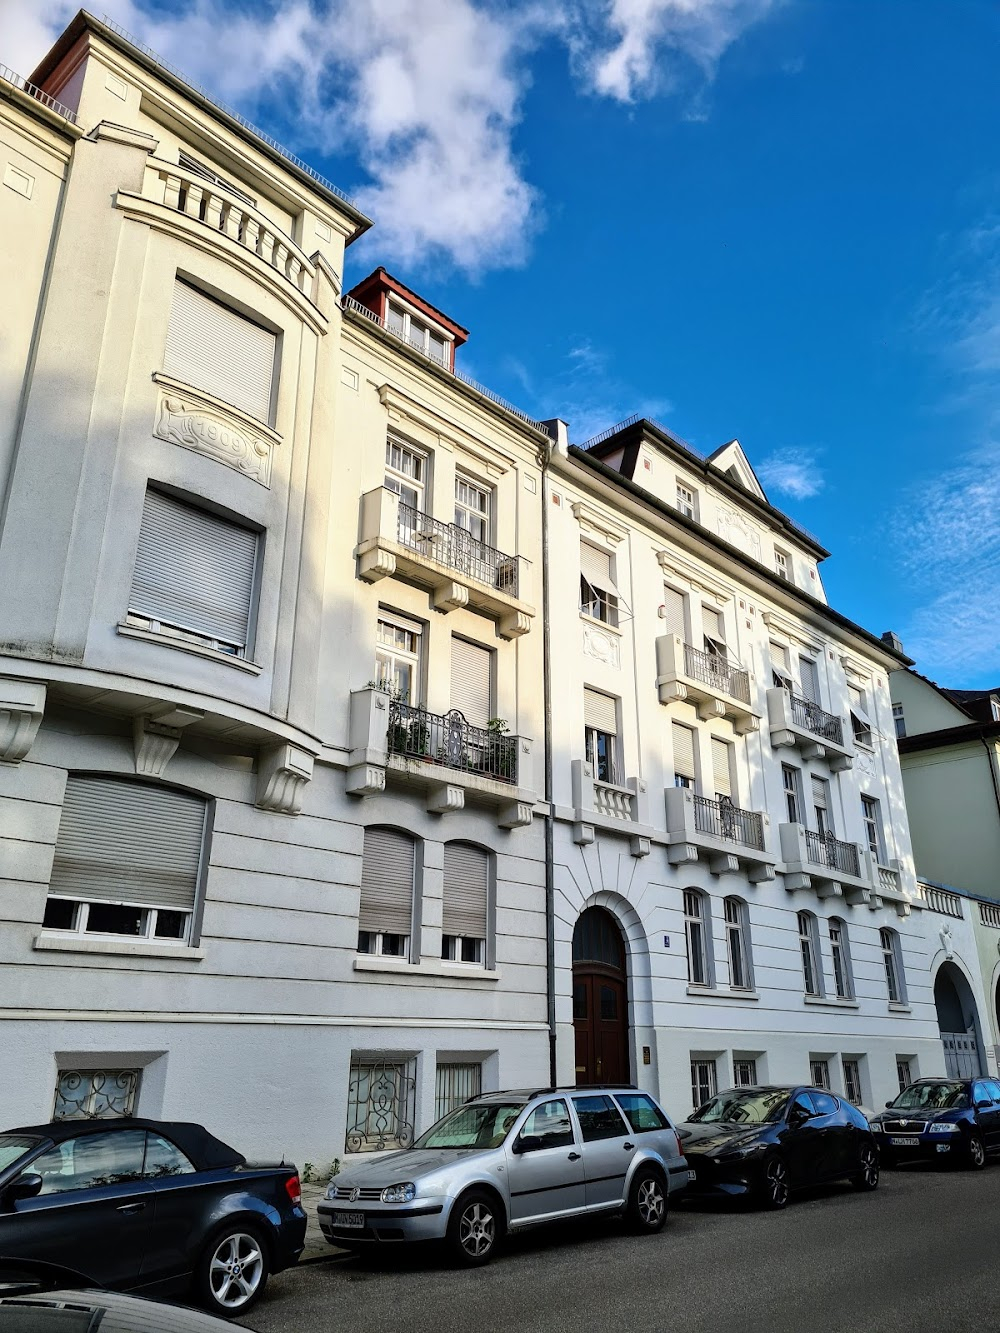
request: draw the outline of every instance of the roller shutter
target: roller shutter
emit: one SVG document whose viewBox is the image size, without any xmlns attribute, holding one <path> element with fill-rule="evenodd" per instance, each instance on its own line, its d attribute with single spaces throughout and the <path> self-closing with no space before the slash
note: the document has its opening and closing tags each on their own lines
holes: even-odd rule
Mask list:
<svg viewBox="0 0 1000 1333">
<path fill-rule="evenodd" d="M 364 840 L 359 927 L 362 931 L 389 933 L 409 936 L 412 928 L 415 862 L 415 842 L 405 834 L 384 828 L 372 828 L 365 831 Z"/>
<path fill-rule="evenodd" d="M 477 727 L 485 727 L 493 715 L 491 682 L 492 672 L 492 654 L 489 649 L 460 638 L 453 636 L 451 654 L 451 707 L 462 712 L 467 722 Z"/>
<path fill-rule="evenodd" d="M 460 843 L 447 843 L 444 849 L 444 860 L 442 934 L 485 939 L 487 932 L 487 917 L 489 866 L 489 855 L 480 848 Z"/>
<path fill-rule="evenodd" d="M 818 674 L 816 663 L 811 659 L 799 658 L 801 687 L 803 698 L 815 703 L 819 702 Z"/>
<path fill-rule="evenodd" d="M 675 773 L 689 778 L 693 781 L 695 777 L 694 731 L 674 721 L 672 725 L 672 735 L 674 766 Z"/>
<path fill-rule="evenodd" d="M 184 282 L 177 280 L 164 357 L 164 373 L 196 388 L 203 389 L 265 423 L 272 422 L 272 398 L 276 352 L 276 335 Z"/>
<path fill-rule="evenodd" d="M 612 697 L 585 687 L 584 693 L 585 719 L 585 726 L 612 735 L 617 735 L 617 719 L 616 700 Z"/>
<path fill-rule="evenodd" d="M 685 622 L 685 599 L 682 594 L 669 586 L 665 586 L 663 590 L 664 602 L 664 619 L 666 631 L 684 641 L 686 637 Z"/>
<path fill-rule="evenodd" d="M 732 795 L 731 785 L 730 746 L 724 741 L 713 737 L 711 742 L 714 789 L 717 797 Z"/>
<path fill-rule="evenodd" d="M 207 803 L 204 799 L 168 788 L 124 780 L 71 774 L 67 781 L 50 882 L 50 895 L 191 911 L 195 903 L 206 823 Z"/>
<path fill-rule="evenodd" d="M 145 497 L 129 605 L 129 611 L 217 641 L 242 653 L 247 644 L 257 558 L 258 533 L 151 489 Z"/>
</svg>

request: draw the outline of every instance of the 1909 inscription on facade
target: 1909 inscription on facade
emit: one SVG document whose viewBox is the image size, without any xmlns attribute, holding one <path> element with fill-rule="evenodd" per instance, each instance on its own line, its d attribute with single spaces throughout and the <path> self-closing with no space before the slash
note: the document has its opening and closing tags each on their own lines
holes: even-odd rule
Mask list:
<svg viewBox="0 0 1000 1333">
<path fill-rule="evenodd" d="M 178 392 L 161 390 L 154 434 L 160 438 L 203 453 L 231 467 L 268 488 L 270 480 L 272 441 L 263 434 L 259 434 L 213 410 L 194 397 L 181 396 Z"/>
</svg>

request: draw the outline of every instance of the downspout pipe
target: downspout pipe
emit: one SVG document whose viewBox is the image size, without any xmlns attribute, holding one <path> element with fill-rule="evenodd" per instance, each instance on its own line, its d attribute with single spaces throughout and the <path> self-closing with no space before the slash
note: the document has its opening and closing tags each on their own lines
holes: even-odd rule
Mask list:
<svg viewBox="0 0 1000 1333">
<path fill-rule="evenodd" d="M 568 449 L 568 427 L 564 421 L 556 419 L 544 423 L 552 441 L 542 454 L 542 480 L 541 489 L 543 681 L 544 736 L 545 864 L 546 978 L 550 1086 L 557 1087 L 556 1033 L 554 834 L 554 797 L 552 715 L 552 684 L 550 610 L 549 470 L 554 450 L 566 454 Z"/>
</svg>

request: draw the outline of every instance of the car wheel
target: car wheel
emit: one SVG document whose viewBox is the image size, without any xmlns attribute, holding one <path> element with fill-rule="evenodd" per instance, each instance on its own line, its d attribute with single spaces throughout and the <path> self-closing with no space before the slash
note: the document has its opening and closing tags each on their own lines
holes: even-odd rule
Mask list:
<svg viewBox="0 0 1000 1333">
<path fill-rule="evenodd" d="M 764 1167 L 760 1196 L 764 1206 L 773 1210 L 784 1209 L 788 1203 L 790 1190 L 787 1166 L 781 1157 L 774 1156 L 769 1159 Z"/>
<path fill-rule="evenodd" d="M 257 1301 L 265 1287 L 269 1273 L 267 1248 L 258 1232 L 247 1225 L 232 1225 L 216 1233 L 207 1244 L 202 1254 L 197 1271 L 197 1290 L 203 1304 L 213 1313 L 228 1318 L 242 1315 Z"/>
<path fill-rule="evenodd" d="M 447 1237 L 452 1253 L 463 1264 L 469 1266 L 483 1265 L 492 1258 L 503 1231 L 503 1221 L 501 1209 L 494 1196 L 484 1190 L 471 1190 L 459 1198 L 454 1206 L 449 1220 Z"/>
<path fill-rule="evenodd" d="M 851 1177 L 851 1183 L 856 1190 L 863 1191 L 874 1191 L 879 1185 L 879 1163 L 878 1154 L 873 1144 L 867 1142 L 862 1144 L 859 1153 L 859 1172 Z"/>
<path fill-rule="evenodd" d="M 969 1137 L 966 1152 L 966 1163 L 970 1170 L 982 1170 L 986 1164 L 986 1154 L 982 1139 L 975 1133 Z"/>
<path fill-rule="evenodd" d="M 668 1203 L 668 1194 L 662 1175 L 653 1168 L 639 1168 L 633 1180 L 630 1191 L 627 1213 L 630 1224 L 639 1232 L 652 1234 L 661 1231 L 667 1219 Z"/>
</svg>

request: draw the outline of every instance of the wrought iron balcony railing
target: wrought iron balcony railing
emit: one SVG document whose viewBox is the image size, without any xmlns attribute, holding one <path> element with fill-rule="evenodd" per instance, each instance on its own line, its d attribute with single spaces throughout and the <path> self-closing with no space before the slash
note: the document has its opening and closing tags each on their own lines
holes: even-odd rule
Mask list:
<svg viewBox="0 0 1000 1333">
<path fill-rule="evenodd" d="M 470 725 L 458 709 L 440 716 L 396 700 L 390 704 L 387 740 L 388 754 L 472 773 L 512 785 L 516 785 L 519 738 L 498 730 Z"/>
<path fill-rule="evenodd" d="M 738 843 L 743 846 L 764 851 L 763 819 L 760 813 L 744 810 L 737 807 L 727 797 L 717 801 L 695 795 L 694 800 L 695 827 L 699 832 Z"/>
<path fill-rule="evenodd" d="M 839 840 L 831 834 L 823 834 L 806 829 L 805 834 L 808 858 L 811 863 L 825 867 L 856 878 L 861 876 L 859 851 L 857 844 Z"/>
<path fill-rule="evenodd" d="M 823 710 L 818 704 L 801 696 L 789 692 L 792 717 L 794 724 L 825 740 L 831 741 L 838 745 L 843 746 L 843 731 L 842 722 L 840 718 Z"/>
<path fill-rule="evenodd" d="M 410 505 L 399 503 L 397 540 L 403 546 L 480 583 L 517 597 L 519 593 L 519 579 L 518 560 L 472 537 L 470 533 L 454 523 L 444 523 L 429 517 Z"/>
<path fill-rule="evenodd" d="M 695 680 L 720 690 L 744 703 L 750 704 L 750 689 L 748 673 L 730 663 L 726 658 L 699 650 L 688 644 L 684 644 L 684 670 L 686 675 Z"/>
</svg>

